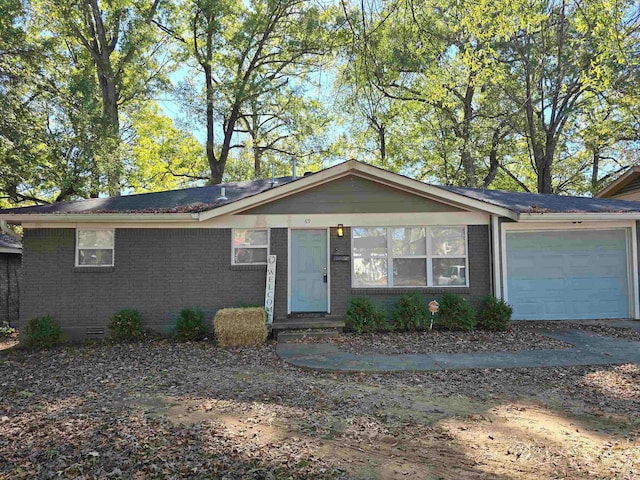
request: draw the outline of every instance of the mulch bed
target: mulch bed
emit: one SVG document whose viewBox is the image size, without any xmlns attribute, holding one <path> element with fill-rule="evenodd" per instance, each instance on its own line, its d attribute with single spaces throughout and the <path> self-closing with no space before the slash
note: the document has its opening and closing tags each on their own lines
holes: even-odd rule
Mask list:
<svg viewBox="0 0 640 480">
<path fill-rule="evenodd" d="M 569 349 L 572 345 L 541 334 L 546 330 L 552 331 L 556 330 L 577 329 L 619 338 L 640 341 L 640 333 L 630 329 L 613 326 L 608 322 L 544 322 L 514 322 L 510 330 L 506 332 L 475 331 L 471 332 L 454 332 L 435 330 L 424 332 L 414 332 L 363 334 L 345 333 L 340 336 L 331 338 L 315 338 L 311 337 L 295 340 L 296 343 L 333 343 L 339 345 L 341 350 L 355 354 L 378 354 L 387 355 L 410 354 L 448 353 L 507 352 L 530 350 Z"/>
</svg>

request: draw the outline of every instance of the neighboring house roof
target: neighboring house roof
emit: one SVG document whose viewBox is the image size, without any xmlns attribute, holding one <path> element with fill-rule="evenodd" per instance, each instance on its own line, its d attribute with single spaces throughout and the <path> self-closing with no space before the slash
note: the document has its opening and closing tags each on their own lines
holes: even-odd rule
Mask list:
<svg viewBox="0 0 640 480">
<path fill-rule="evenodd" d="M 354 175 L 411 193 L 469 210 L 481 211 L 517 220 L 521 218 L 542 219 L 541 214 L 553 214 L 563 218 L 567 216 L 591 215 L 632 214 L 633 218 L 640 218 L 640 202 L 616 200 L 478 189 L 431 185 L 354 160 L 350 160 L 311 175 L 296 178 L 284 177 L 226 184 L 160 192 L 84 200 L 46 205 L 0 210 L 0 218 L 16 223 L 38 219 L 45 221 L 70 219 L 99 221 L 104 219 L 103 214 L 129 221 L 154 221 L 162 218 L 168 221 L 201 221 L 220 216 L 244 212 L 252 208 L 314 188 L 343 177 Z M 226 198 L 221 198 L 222 188 Z"/>
<path fill-rule="evenodd" d="M 506 208 L 520 214 L 525 213 L 623 213 L 640 212 L 640 202 L 586 197 L 576 197 L 551 194 L 544 194 L 508 191 L 479 189 L 446 186 L 441 188 L 472 198 Z"/>
<path fill-rule="evenodd" d="M 622 175 L 612 182 L 595 196 L 601 198 L 609 198 L 636 190 L 640 191 L 640 166 L 636 166 L 629 169 Z"/>
<path fill-rule="evenodd" d="M 0 253 L 21 253 L 22 249 L 22 245 L 21 245 L 20 241 L 9 235 L 0 232 Z"/>
</svg>

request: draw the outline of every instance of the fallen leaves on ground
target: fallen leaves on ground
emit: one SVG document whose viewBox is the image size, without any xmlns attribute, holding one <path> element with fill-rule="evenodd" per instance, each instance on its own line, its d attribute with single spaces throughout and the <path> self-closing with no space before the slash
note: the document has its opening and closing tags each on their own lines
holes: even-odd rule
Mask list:
<svg viewBox="0 0 640 480">
<path fill-rule="evenodd" d="M 0 354 L 0 478 L 243 478 L 266 479 L 295 478 L 508 478 L 512 479 L 565 478 L 636 478 L 639 474 L 640 425 L 640 378 L 637 365 L 557 368 L 498 369 L 382 374 L 339 374 L 301 370 L 279 360 L 273 343 L 256 348 L 222 349 L 208 343 L 177 343 L 157 341 L 144 343 L 83 345 L 38 352 L 14 350 Z M 542 429 L 540 419 L 550 419 L 545 426 L 562 425 L 553 435 Z"/>
</svg>

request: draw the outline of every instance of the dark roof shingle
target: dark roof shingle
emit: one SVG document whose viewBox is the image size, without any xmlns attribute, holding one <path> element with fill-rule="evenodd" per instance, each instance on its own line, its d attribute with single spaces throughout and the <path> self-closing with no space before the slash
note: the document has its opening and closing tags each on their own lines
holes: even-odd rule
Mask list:
<svg viewBox="0 0 640 480">
<path fill-rule="evenodd" d="M 270 190 L 295 181 L 292 176 L 273 179 L 265 179 L 167 191 L 56 203 L 47 205 L 17 208 L 0 211 L 4 214 L 67 214 L 126 213 L 195 213 L 214 209 Z M 554 195 L 433 185 L 435 187 L 492 205 L 501 207 L 516 213 L 611 213 L 640 212 L 640 202 L 584 197 L 577 197 Z M 219 198 L 224 186 L 226 199 Z"/>
<path fill-rule="evenodd" d="M 272 179 L 266 179 L 189 188 L 177 190 L 81 200 L 70 202 L 63 202 L 46 205 L 25 207 L 3 210 L 2 213 L 17 214 L 51 214 L 74 213 L 78 214 L 101 213 L 194 213 L 212 209 L 235 202 L 239 200 L 277 187 L 293 181 L 293 177 L 281 177 L 276 179 L 272 187 Z M 220 199 L 221 187 L 225 188 L 225 199 Z"/>
<path fill-rule="evenodd" d="M 445 190 L 508 209 L 517 213 L 617 213 L 640 212 L 640 202 L 586 197 L 576 197 L 551 194 L 544 194 L 468 188 L 463 187 L 441 186 Z"/>
</svg>

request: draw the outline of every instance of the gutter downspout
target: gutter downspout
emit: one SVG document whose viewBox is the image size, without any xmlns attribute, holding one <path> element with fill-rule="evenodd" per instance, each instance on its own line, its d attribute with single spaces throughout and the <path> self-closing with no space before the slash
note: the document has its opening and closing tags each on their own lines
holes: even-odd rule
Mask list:
<svg viewBox="0 0 640 480">
<path fill-rule="evenodd" d="M 8 227 L 6 220 L 0 220 L 0 230 L 6 234 L 10 236 L 19 241 L 22 241 L 22 239 L 20 235 L 19 235 L 14 231 Z"/>
</svg>

